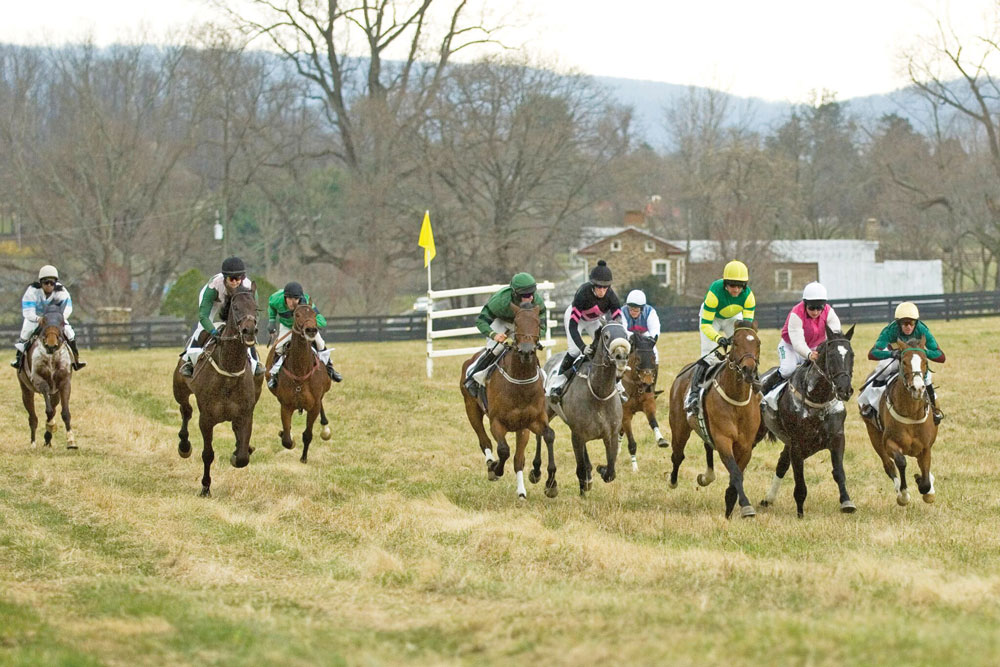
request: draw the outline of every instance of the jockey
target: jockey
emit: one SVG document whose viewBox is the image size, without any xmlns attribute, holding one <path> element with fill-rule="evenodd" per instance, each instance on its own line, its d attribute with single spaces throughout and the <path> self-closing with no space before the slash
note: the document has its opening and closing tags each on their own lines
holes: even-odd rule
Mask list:
<svg viewBox="0 0 1000 667">
<path fill-rule="evenodd" d="M 540 328 L 540 335 L 544 335 L 547 328 L 547 313 L 543 298 L 536 292 L 536 282 L 532 275 L 525 272 L 514 274 L 509 285 L 504 287 L 491 296 L 482 309 L 475 322 L 477 329 L 489 338 L 486 344 L 486 351 L 480 354 L 473 365 L 467 370 L 465 385 L 470 394 L 475 396 L 485 374 L 480 372 L 486 370 L 496 361 L 503 349 L 503 343 L 514 330 L 514 315 L 511 305 L 515 303 L 522 307 L 539 306 Z"/>
<path fill-rule="evenodd" d="M 72 299 L 66 287 L 60 283 L 57 268 L 48 264 L 40 268 L 37 282 L 31 283 L 27 288 L 21 300 L 23 323 L 19 338 L 15 345 L 17 358 L 10 365 L 16 368 L 20 368 L 27 343 L 37 328 L 39 320 L 47 306 L 54 304 L 62 307 L 64 324 L 63 332 L 74 359 L 72 366 L 73 370 L 79 370 L 86 366 L 86 362 L 80 359 L 75 339 L 75 333 L 68 321 L 72 311 Z"/>
<path fill-rule="evenodd" d="M 278 374 L 284 359 L 284 354 L 291 340 L 294 309 L 301 304 L 310 305 L 316 314 L 317 326 L 321 328 L 326 326 L 325 317 L 320 314 L 299 282 L 290 282 L 282 289 L 269 296 L 268 307 L 269 333 L 273 336 L 277 335 L 275 347 L 276 358 L 271 370 L 269 386 L 274 389 L 277 385 Z M 318 331 L 312 342 L 331 379 L 336 382 L 342 382 L 342 375 L 335 370 L 330 359 L 330 352 Z"/>
<path fill-rule="evenodd" d="M 567 334 L 568 349 L 559 369 L 553 380 L 550 396 L 558 401 L 576 372 L 575 361 L 582 355 L 591 356 L 591 345 L 585 345 L 581 334 L 586 333 L 592 336 L 602 326 L 601 317 L 608 321 L 616 321 L 625 326 L 620 301 L 611 286 L 613 273 L 604 260 L 599 260 L 596 266 L 590 271 L 589 281 L 583 284 L 577 291 L 570 306 L 565 310 L 564 323 Z"/>
<path fill-rule="evenodd" d="M 655 309 L 647 303 L 646 296 L 643 291 L 636 289 L 629 292 L 626 299 L 626 309 L 623 313 L 627 330 L 632 333 L 649 337 L 656 340 L 660 333 L 660 323 L 658 315 Z M 657 364 L 659 363 L 658 349 L 654 346 L 654 357 Z"/>
<path fill-rule="evenodd" d="M 913 302 L 902 302 L 896 307 L 893 321 L 883 329 L 868 355 L 869 359 L 880 361 L 876 368 L 866 381 L 866 385 L 858 397 L 858 401 L 862 417 L 873 420 L 877 413 L 880 400 L 888 381 L 898 370 L 898 361 L 901 356 L 900 350 L 890 350 L 889 346 L 896 342 L 903 342 L 924 336 L 928 360 L 944 364 L 945 356 L 926 324 L 919 320 L 919 310 Z M 939 424 L 944 415 L 937 406 L 935 391 L 932 385 L 932 372 L 928 369 L 925 375 L 925 385 L 933 411 L 934 424 Z"/>
<path fill-rule="evenodd" d="M 753 321 L 756 303 L 754 294 L 748 286 L 749 276 L 748 269 L 744 263 L 734 260 L 725 265 L 722 279 L 712 282 L 700 310 L 701 319 L 700 328 L 701 350 L 702 357 L 695 364 L 690 383 L 688 395 L 685 401 L 685 410 L 690 416 L 698 411 L 698 396 L 699 388 L 710 367 L 720 364 L 723 359 L 716 352 L 717 347 L 728 347 L 738 321 Z"/>
<path fill-rule="evenodd" d="M 241 286 L 252 290 L 252 281 L 247 277 L 245 264 L 241 258 L 233 256 L 226 259 L 222 262 L 221 272 L 212 277 L 199 293 L 199 320 L 194 332 L 181 356 L 185 360 L 179 372 L 186 377 L 192 377 L 195 363 L 204 349 L 198 345 L 200 334 L 206 330 L 213 339 L 220 334 L 216 322 L 225 301 Z M 259 362 L 255 346 L 249 346 L 248 351 L 254 375 L 264 374 L 263 364 Z"/>
<path fill-rule="evenodd" d="M 819 357 L 816 348 L 826 340 L 826 327 L 835 332 L 841 331 L 841 324 L 838 316 L 828 301 L 826 288 L 820 282 L 811 282 L 805 286 L 802 295 L 802 300 L 792 308 L 786 319 L 777 348 L 780 364 L 778 370 L 767 377 L 761 389 L 762 394 L 766 395 L 780 383 L 790 378 L 796 367 L 807 360 L 814 361 Z"/>
</svg>

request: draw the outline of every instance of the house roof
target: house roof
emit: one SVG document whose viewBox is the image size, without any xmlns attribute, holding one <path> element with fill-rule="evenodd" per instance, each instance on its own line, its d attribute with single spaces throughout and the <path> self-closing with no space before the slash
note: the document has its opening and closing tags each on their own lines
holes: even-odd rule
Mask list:
<svg viewBox="0 0 1000 667">
<path fill-rule="evenodd" d="M 629 226 L 629 227 L 584 227 L 581 234 L 582 246 L 575 252 L 582 255 L 595 254 L 600 251 L 595 246 L 599 243 L 629 233 L 633 233 L 652 240 L 661 245 L 670 254 L 684 254 L 685 252 L 682 248 L 677 246 L 672 242 L 661 238 L 644 230 Z"/>
<path fill-rule="evenodd" d="M 879 245 L 877 241 L 854 239 L 806 239 L 804 240 L 786 240 L 762 241 L 757 244 L 773 261 L 803 263 L 833 261 L 860 261 L 875 262 L 875 256 Z M 699 239 L 687 240 L 671 240 L 670 243 L 682 249 L 690 247 L 690 262 L 724 261 L 732 258 L 719 241 Z"/>
</svg>

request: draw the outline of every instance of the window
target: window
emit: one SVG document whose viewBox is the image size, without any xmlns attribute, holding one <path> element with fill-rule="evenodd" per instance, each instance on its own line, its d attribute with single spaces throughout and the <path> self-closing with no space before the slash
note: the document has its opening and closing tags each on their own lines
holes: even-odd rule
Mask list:
<svg viewBox="0 0 1000 667">
<path fill-rule="evenodd" d="M 645 252 L 654 252 L 655 250 L 655 245 L 653 241 L 646 241 L 644 247 Z"/>
<path fill-rule="evenodd" d="M 611 251 L 622 251 L 622 241 L 619 239 L 615 240 L 612 240 L 610 246 Z"/>
<path fill-rule="evenodd" d="M 652 260 L 652 273 L 657 279 L 658 284 L 665 286 L 670 286 L 670 260 L 659 259 L 661 260 Z"/>
<path fill-rule="evenodd" d="M 775 287 L 776 291 L 791 291 L 792 273 L 790 269 L 777 269 L 775 272 Z"/>
</svg>

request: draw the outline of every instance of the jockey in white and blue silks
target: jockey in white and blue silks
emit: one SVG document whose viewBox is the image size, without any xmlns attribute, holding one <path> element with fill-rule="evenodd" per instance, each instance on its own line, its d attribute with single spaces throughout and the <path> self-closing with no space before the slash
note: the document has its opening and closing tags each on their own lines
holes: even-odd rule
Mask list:
<svg viewBox="0 0 1000 667">
<path fill-rule="evenodd" d="M 181 376 L 192 377 L 195 364 L 203 350 L 199 343 L 199 338 L 202 332 L 207 331 L 213 338 L 219 336 L 219 328 L 222 324 L 219 314 L 226 300 L 241 286 L 247 289 L 252 289 L 253 284 L 247 275 L 244 261 L 238 257 L 230 257 L 223 261 L 221 272 L 212 277 L 199 293 L 199 318 L 198 323 L 184 351 L 181 355 L 185 362 L 180 369 Z M 262 375 L 265 369 L 258 359 L 255 346 L 249 346 L 248 351 L 254 375 Z"/>
<path fill-rule="evenodd" d="M 660 334 L 661 327 L 658 315 L 655 309 L 649 304 L 643 291 L 635 289 L 629 292 L 626 299 L 626 308 L 623 312 L 627 330 L 632 333 L 649 337 L 656 340 Z M 654 346 L 653 350 L 656 363 L 659 363 L 658 349 Z"/>
<path fill-rule="evenodd" d="M 72 300 L 69 292 L 64 285 L 60 283 L 56 266 L 46 265 L 39 270 L 38 281 L 29 285 L 21 299 L 23 323 L 19 338 L 15 345 L 17 351 L 15 360 L 11 365 L 16 368 L 20 367 L 26 344 L 38 326 L 39 321 L 48 305 L 61 306 L 64 324 L 63 333 L 74 357 L 73 370 L 79 370 L 87 364 L 80 359 L 75 340 L 75 333 L 68 321 L 72 311 Z"/>
</svg>

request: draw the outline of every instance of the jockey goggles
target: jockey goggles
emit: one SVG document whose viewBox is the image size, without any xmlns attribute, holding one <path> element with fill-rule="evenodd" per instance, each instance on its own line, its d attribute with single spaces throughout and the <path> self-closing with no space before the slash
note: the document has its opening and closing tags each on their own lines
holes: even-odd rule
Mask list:
<svg viewBox="0 0 1000 667">
<path fill-rule="evenodd" d="M 826 301 L 820 300 L 806 300 L 804 303 L 806 309 L 811 310 L 822 310 L 826 303 Z"/>
<path fill-rule="evenodd" d="M 746 282 L 729 280 L 724 280 L 724 287 L 737 287 L 741 289 L 745 288 L 747 284 Z"/>
<path fill-rule="evenodd" d="M 246 274 L 232 274 L 224 276 L 226 280 L 233 281 L 242 282 L 246 278 Z"/>
</svg>

